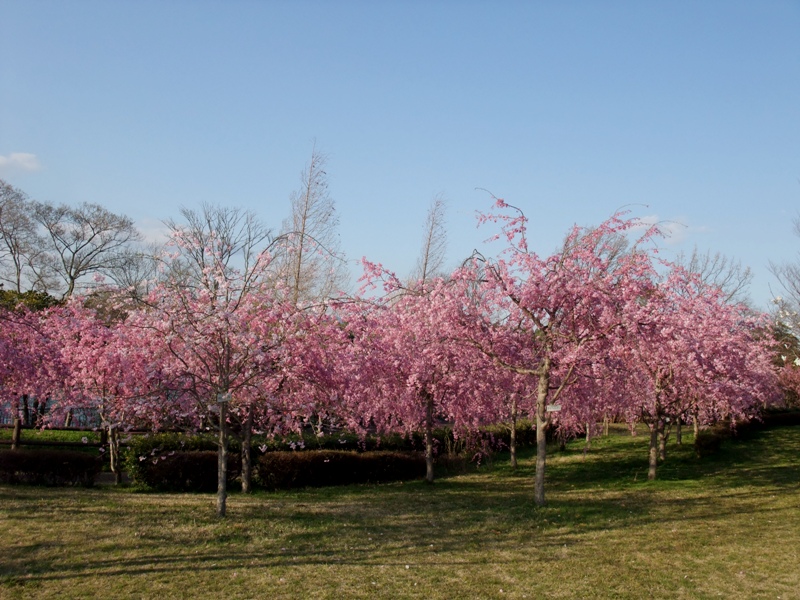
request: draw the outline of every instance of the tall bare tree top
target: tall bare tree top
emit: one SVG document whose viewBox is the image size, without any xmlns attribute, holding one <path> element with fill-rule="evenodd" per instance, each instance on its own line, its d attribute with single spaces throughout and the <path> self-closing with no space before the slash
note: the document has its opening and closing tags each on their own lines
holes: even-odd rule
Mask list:
<svg viewBox="0 0 800 600">
<path fill-rule="evenodd" d="M 290 195 L 291 215 L 283 222 L 282 235 L 284 241 L 279 261 L 286 280 L 291 301 L 296 304 L 301 301 L 324 299 L 339 291 L 346 285 L 347 275 L 338 235 L 339 221 L 334 202 L 329 193 L 328 176 L 325 170 L 327 156 L 319 151 L 315 145 L 309 162 L 300 175 L 301 187 Z"/>
<path fill-rule="evenodd" d="M 420 254 L 415 269 L 412 274 L 412 279 L 424 283 L 441 274 L 445 261 L 447 245 L 447 235 L 445 227 L 446 201 L 441 194 L 437 194 L 432 200 L 425 221 L 423 232 L 423 239 Z"/>
</svg>

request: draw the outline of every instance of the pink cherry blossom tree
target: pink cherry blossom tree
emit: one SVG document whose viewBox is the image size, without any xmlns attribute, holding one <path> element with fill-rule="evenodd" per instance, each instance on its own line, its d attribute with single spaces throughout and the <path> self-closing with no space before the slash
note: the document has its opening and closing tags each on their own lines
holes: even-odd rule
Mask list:
<svg viewBox="0 0 800 600">
<path fill-rule="evenodd" d="M 120 432 L 135 425 L 147 423 L 157 427 L 170 417 L 163 412 L 163 404 L 154 401 L 161 382 L 159 366 L 151 362 L 151 349 L 147 339 L 141 335 L 141 331 L 127 327 L 121 322 L 103 322 L 94 310 L 85 307 L 81 298 L 75 298 L 65 306 L 50 310 L 45 325 L 46 334 L 58 352 L 64 371 L 61 394 L 52 410 L 54 415 L 77 408 L 89 408 L 96 412 L 108 441 L 110 467 L 117 483 L 121 483 L 120 446 Z"/>
<path fill-rule="evenodd" d="M 324 346 L 318 333 L 325 330 L 325 309 L 301 303 L 287 288 L 283 270 L 274 263 L 271 251 L 277 242 L 252 214 L 230 209 L 204 207 L 202 214 L 184 210 L 185 224 L 169 223 L 172 230 L 171 254 L 165 257 L 166 271 L 163 280 L 145 300 L 146 306 L 128 324 L 146 332 L 153 344 L 153 358 L 162 364 L 170 400 L 189 399 L 194 405 L 194 421 L 219 430 L 217 514 L 226 515 L 228 442 L 231 432 L 242 437 L 243 489 L 249 490 L 251 436 L 254 426 L 271 434 L 300 426 L 320 404 L 321 393 L 308 395 L 311 378 L 319 376 L 319 353 L 313 349 Z"/>
<path fill-rule="evenodd" d="M 145 308 L 129 318 L 127 324 L 141 331 L 152 343 L 152 359 L 163 365 L 165 401 L 174 406 L 192 403 L 193 410 L 177 409 L 186 418 L 192 418 L 197 426 L 204 422 L 219 430 L 217 514 L 222 517 L 226 514 L 229 419 L 241 414 L 258 394 L 261 374 L 269 367 L 272 341 L 253 326 L 264 317 L 264 309 L 277 288 L 270 276 L 271 255 L 268 251 L 273 239 L 253 213 L 205 205 L 201 212 L 183 209 L 184 224 L 170 221 L 171 241 L 162 260 L 165 267 L 161 280 L 145 299 Z"/>
<path fill-rule="evenodd" d="M 766 324 L 762 316 L 753 316 L 744 306 L 727 304 L 722 290 L 699 285 L 698 278 L 679 267 L 674 267 L 650 293 L 627 306 L 625 335 L 619 338 L 616 353 L 625 362 L 624 377 L 620 379 L 621 396 L 628 405 L 629 418 L 646 422 L 650 430 L 648 479 L 656 479 L 658 460 L 665 458 L 666 424 L 691 414 L 698 423 L 712 423 L 724 418 L 747 420 L 754 417 L 758 411 L 776 399 L 777 380 L 770 362 L 770 345 L 763 334 Z"/>
<path fill-rule="evenodd" d="M 349 367 L 344 396 L 351 425 L 362 428 L 373 428 L 379 431 L 424 432 L 427 482 L 434 481 L 434 449 L 433 429 L 438 421 L 453 425 L 455 431 L 472 428 L 495 419 L 496 415 L 491 406 L 492 397 L 484 375 L 492 365 L 473 347 L 455 340 L 453 324 L 460 298 L 458 283 L 439 278 L 419 282 L 410 288 L 404 287 L 396 276 L 381 266 L 365 261 L 365 279 L 372 284 L 382 280 L 385 295 L 376 300 L 354 303 L 350 314 L 345 317 L 347 331 L 351 339 Z"/>
<path fill-rule="evenodd" d="M 576 421 L 564 418 L 579 412 L 584 423 L 586 394 L 566 393 L 592 372 L 599 347 L 621 326 L 624 306 L 642 296 L 653 273 L 651 254 L 642 250 L 643 244 L 654 232 L 650 231 L 625 252 L 619 252 L 619 239 L 639 223 L 617 214 L 594 229 L 573 228 L 567 236 L 561 250 L 547 257 L 541 257 L 530 249 L 527 231 L 528 220 L 522 212 L 498 198 L 493 212 L 480 216 L 480 223 L 499 223 L 502 231 L 492 239 L 504 239 L 508 245 L 496 260 L 477 255 L 455 275 L 465 281 L 481 282 L 474 302 L 465 302 L 462 308 L 463 335 L 502 368 L 535 379 L 537 447 L 535 486 L 535 503 L 545 505 L 546 430 L 552 419 L 548 406 L 554 409 L 559 402 L 564 426 Z"/>
<path fill-rule="evenodd" d="M 153 342 L 153 358 L 164 365 L 164 386 L 173 402 L 190 400 L 193 404 L 192 415 L 197 426 L 206 422 L 219 430 L 217 513 L 224 517 L 226 508 L 229 418 L 244 414 L 246 423 L 250 405 L 264 393 L 262 375 L 270 369 L 275 339 L 262 337 L 263 325 L 255 326 L 265 315 L 256 293 L 249 293 L 244 297 L 231 298 L 230 271 L 215 291 L 179 286 L 160 286 L 155 288 L 147 298 L 148 309 L 130 320 L 130 326 L 145 330 Z"/>
<path fill-rule="evenodd" d="M 16 449 L 19 443 L 22 423 L 21 412 L 32 397 L 35 411 L 39 415 L 45 411 L 38 407 L 44 407 L 49 397 L 60 390 L 64 374 L 64 370 L 55 346 L 46 334 L 44 326 L 47 316 L 47 311 L 33 311 L 24 306 L 20 306 L 14 309 L 0 309 L 0 389 L 4 397 L 10 400 L 14 426 L 12 437 L 12 449 Z"/>
</svg>

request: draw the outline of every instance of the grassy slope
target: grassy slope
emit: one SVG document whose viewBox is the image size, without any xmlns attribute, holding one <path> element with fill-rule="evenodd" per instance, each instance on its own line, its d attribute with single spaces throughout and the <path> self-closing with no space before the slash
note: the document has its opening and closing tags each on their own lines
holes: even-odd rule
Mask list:
<svg viewBox="0 0 800 600">
<path fill-rule="evenodd" d="M 698 462 L 687 445 L 673 450 L 656 483 L 646 483 L 646 438 L 620 435 L 595 439 L 584 461 L 581 441 L 549 460 L 547 508 L 532 507 L 532 456 L 525 456 L 518 474 L 511 473 L 506 461 L 498 460 L 491 468 L 425 485 L 421 482 L 375 486 L 356 486 L 231 497 L 226 521 L 214 519 L 212 495 L 156 495 L 109 489 L 54 489 L 0 486 L 0 522 L 6 543 L 0 554 L 0 598 L 122 598 L 126 597 L 327 598 L 786 598 L 799 597 L 798 549 L 800 545 L 800 426 L 757 433 L 749 441 L 727 444 L 719 455 Z"/>
</svg>

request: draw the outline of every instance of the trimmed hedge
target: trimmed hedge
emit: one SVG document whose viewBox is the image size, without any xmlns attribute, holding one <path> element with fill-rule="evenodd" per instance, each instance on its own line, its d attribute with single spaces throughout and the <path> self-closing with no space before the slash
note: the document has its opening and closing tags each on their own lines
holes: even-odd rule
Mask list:
<svg viewBox="0 0 800 600">
<path fill-rule="evenodd" d="M 313 450 L 304 452 L 270 452 L 259 457 L 254 470 L 258 483 L 263 487 L 270 490 L 339 485 L 358 483 L 376 483 L 420 478 L 425 476 L 425 461 L 423 456 L 417 453 L 385 451 L 376 451 L 360 453 L 337 450 Z"/>
<path fill-rule="evenodd" d="M 358 436 L 352 433 L 346 433 L 317 436 L 308 431 L 303 434 L 273 439 L 255 435 L 252 444 L 254 485 L 271 489 L 312 485 L 329 485 L 409 479 L 424 475 L 424 459 L 421 474 L 405 470 L 409 453 L 420 453 L 424 448 L 423 433 Z M 216 459 L 217 445 L 215 436 L 173 433 L 125 436 L 124 468 L 134 484 L 163 491 L 212 491 L 216 489 Z M 511 434 L 505 425 L 495 425 L 456 437 L 450 428 L 434 429 L 434 443 L 438 467 L 447 472 L 462 472 L 470 460 L 479 463 L 487 459 L 492 452 L 507 449 Z M 352 455 L 376 453 L 382 455 L 398 454 L 404 458 L 381 458 L 384 466 L 368 468 L 367 463 L 376 459 L 365 456 L 358 467 L 342 467 L 330 481 L 325 474 L 315 475 L 320 483 L 306 483 L 303 474 L 294 474 L 292 464 L 316 459 L 296 458 L 282 459 L 290 462 L 276 470 L 276 476 L 259 475 L 259 462 L 274 454 L 296 456 L 321 452 Z M 241 472 L 240 443 L 231 437 L 229 449 L 229 479 L 231 483 Z M 535 428 L 526 420 L 518 424 L 517 438 L 519 447 L 535 444 Z M 330 472 L 330 466 L 323 460 L 321 473 Z M 341 460 L 327 456 L 329 461 Z"/>
<path fill-rule="evenodd" d="M 215 438 L 209 435 L 190 435 L 175 433 L 158 433 L 160 434 L 133 435 L 127 440 L 123 455 L 124 469 L 134 483 L 163 490 L 185 491 L 186 481 L 200 482 L 196 472 L 197 468 L 186 463 L 191 459 L 171 459 L 168 466 L 164 466 L 164 462 L 178 454 L 200 452 L 213 453 L 215 462 L 212 470 L 214 479 L 213 489 L 216 489 L 216 460 L 217 446 Z M 229 448 L 230 461 L 239 452 L 238 444 L 230 443 Z M 171 476 L 167 471 L 174 465 L 174 478 L 183 480 L 183 484 L 168 483 Z M 209 460 L 197 457 L 198 461 Z"/>
<path fill-rule="evenodd" d="M 292 450 L 340 450 L 361 452 L 382 450 L 407 452 L 424 451 L 424 433 L 376 435 L 361 436 L 348 432 L 318 436 L 307 431 L 302 435 L 294 435 L 283 438 L 267 439 L 263 436 L 254 436 L 252 443 L 253 456 L 270 452 Z M 132 435 L 126 442 L 126 469 L 134 479 L 142 463 L 141 458 L 160 456 L 166 453 L 182 451 L 217 451 L 216 437 L 212 435 L 194 435 L 175 433 L 157 433 L 145 435 Z M 438 455 L 465 453 L 471 455 L 478 451 L 493 452 L 507 449 L 510 443 L 510 430 L 504 425 L 486 426 L 475 432 L 455 436 L 451 428 L 434 428 L 434 443 Z M 528 421 L 519 421 L 517 429 L 517 447 L 535 446 L 535 427 Z M 240 442 L 231 436 L 228 449 L 232 454 L 240 452 Z"/>
<path fill-rule="evenodd" d="M 19 483 L 52 486 L 73 486 L 78 485 L 86 487 L 93 487 L 95 477 L 101 471 L 101 460 L 84 452 L 64 450 L 18 450 L 0 451 L 0 482 L 15 484 Z"/>
<path fill-rule="evenodd" d="M 141 461 L 132 478 L 135 483 L 158 491 L 177 492 L 212 492 L 217 490 L 217 480 L 218 460 L 217 451 L 171 451 L 153 458 L 149 457 Z M 229 487 L 240 474 L 240 459 L 238 454 L 228 454 L 228 481 Z"/>
</svg>

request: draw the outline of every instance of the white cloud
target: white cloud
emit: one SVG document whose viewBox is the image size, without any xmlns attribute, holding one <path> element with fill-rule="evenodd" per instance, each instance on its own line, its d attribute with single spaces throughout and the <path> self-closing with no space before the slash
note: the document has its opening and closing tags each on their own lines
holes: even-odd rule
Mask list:
<svg viewBox="0 0 800 600">
<path fill-rule="evenodd" d="M 12 153 L 6 156 L 0 155 L 0 171 L 25 171 L 29 172 L 41 170 L 42 166 L 35 154 L 18 152 L 19 153 Z"/>
<path fill-rule="evenodd" d="M 136 227 L 142 235 L 145 243 L 162 244 L 166 242 L 169 238 L 169 228 L 163 222 L 153 218 L 146 217 L 136 222 Z"/>
</svg>

